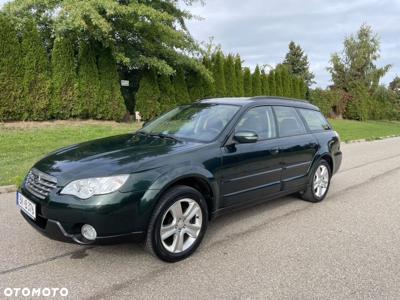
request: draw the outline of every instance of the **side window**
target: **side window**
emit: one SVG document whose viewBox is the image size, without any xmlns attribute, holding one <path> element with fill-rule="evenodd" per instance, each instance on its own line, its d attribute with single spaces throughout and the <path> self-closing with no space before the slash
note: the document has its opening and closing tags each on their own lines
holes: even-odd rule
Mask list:
<svg viewBox="0 0 400 300">
<path fill-rule="evenodd" d="M 328 122 L 322 114 L 321 112 L 307 109 L 299 109 L 300 113 L 306 122 L 310 130 L 313 131 L 330 130 L 331 128 Z"/>
<path fill-rule="evenodd" d="M 260 140 L 274 138 L 276 137 L 276 131 L 274 118 L 271 106 L 259 106 L 261 107 L 256 107 L 249 110 L 243 115 L 236 127 L 236 131 L 251 131 L 256 132 Z"/>
<path fill-rule="evenodd" d="M 295 108 L 291 107 L 279 106 L 275 106 L 274 109 L 276 115 L 278 126 L 279 136 L 282 137 L 305 134 L 306 132 L 304 125 L 299 116 Z"/>
</svg>

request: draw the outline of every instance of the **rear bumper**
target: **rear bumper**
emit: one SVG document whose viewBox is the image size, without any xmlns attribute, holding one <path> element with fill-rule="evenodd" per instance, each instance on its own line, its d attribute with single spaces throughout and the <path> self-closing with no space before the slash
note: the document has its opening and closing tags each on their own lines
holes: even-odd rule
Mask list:
<svg viewBox="0 0 400 300">
<path fill-rule="evenodd" d="M 342 161 L 342 153 L 341 151 L 337 151 L 334 155 L 333 160 L 334 160 L 332 174 L 335 174 L 340 168 Z"/>
<path fill-rule="evenodd" d="M 118 235 L 107 236 L 103 236 L 97 237 L 97 239 L 93 241 L 89 241 L 83 238 L 81 234 L 71 234 L 67 232 L 62 224 L 58 221 L 44 218 L 39 216 L 35 221 L 29 217 L 22 211 L 20 211 L 21 214 L 28 223 L 40 233 L 45 236 L 52 239 L 65 242 L 76 243 L 84 245 L 93 244 L 108 244 L 126 242 L 141 242 L 144 238 L 144 232 L 134 232 Z"/>
</svg>

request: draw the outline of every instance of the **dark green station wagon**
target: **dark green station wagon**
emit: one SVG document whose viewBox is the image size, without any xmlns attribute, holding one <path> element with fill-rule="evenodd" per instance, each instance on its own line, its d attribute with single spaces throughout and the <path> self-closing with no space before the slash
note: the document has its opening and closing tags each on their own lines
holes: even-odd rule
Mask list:
<svg viewBox="0 0 400 300">
<path fill-rule="evenodd" d="M 186 258 L 195 251 L 204 236 L 209 220 L 230 210 L 290 194 L 296 194 L 307 201 L 318 202 L 324 199 L 329 189 L 331 177 L 340 167 L 342 156 L 339 137 L 317 107 L 305 102 L 273 97 L 206 99 L 190 105 L 180 106 L 152 121 L 135 133 L 109 137 L 63 148 L 50 154 L 35 164 L 26 177 L 17 194 L 17 204 L 24 218 L 35 228 L 50 238 L 84 244 L 123 240 L 143 241 L 149 251 L 165 261 L 173 262 Z"/>
</svg>

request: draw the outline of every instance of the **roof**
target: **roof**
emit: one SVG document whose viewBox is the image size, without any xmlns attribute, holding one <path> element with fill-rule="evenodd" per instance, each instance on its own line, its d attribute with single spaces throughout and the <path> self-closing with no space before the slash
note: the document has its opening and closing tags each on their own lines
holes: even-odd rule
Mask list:
<svg viewBox="0 0 400 300">
<path fill-rule="evenodd" d="M 309 103 L 308 101 L 282 97 L 272 96 L 258 96 L 256 97 L 233 97 L 219 98 L 215 98 L 203 99 L 199 101 L 202 103 L 206 103 L 227 104 L 244 106 L 251 105 L 257 103 L 257 104 L 274 105 L 281 105 L 297 107 L 302 108 L 307 108 L 315 110 L 319 110 L 319 108 Z"/>
</svg>

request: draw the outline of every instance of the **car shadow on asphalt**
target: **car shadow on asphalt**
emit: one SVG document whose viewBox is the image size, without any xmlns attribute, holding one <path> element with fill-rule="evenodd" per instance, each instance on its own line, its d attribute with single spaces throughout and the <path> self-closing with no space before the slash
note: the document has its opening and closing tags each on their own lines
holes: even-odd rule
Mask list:
<svg viewBox="0 0 400 300">
<path fill-rule="evenodd" d="M 290 214 L 306 208 L 310 203 L 305 202 L 294 196 L 288 196 L 283 198 L 274 199 L 266 202 L 262 202 L 253 206 L 238 209 L 227 213 L 213 220 L 209 224 L 208 229 L 203 241 L 199 249 L 199 254 L 204 249 L 210 247 L 214 244 L 230 238 L 232 236 L 251 230 L 252 227 L 259 226 L 271 222 L 277 218 L 281 218 Z M 109 245 L 101 245 L 93 247 L 90 251 L 100 252 L 104 255 L 110 255 L 123 257 L 147 255 L 143 243 L 125 243 L 127 242 Z M 83 259 L 87 256 L 79 254 L 76 256 Z"/>
</svg>

